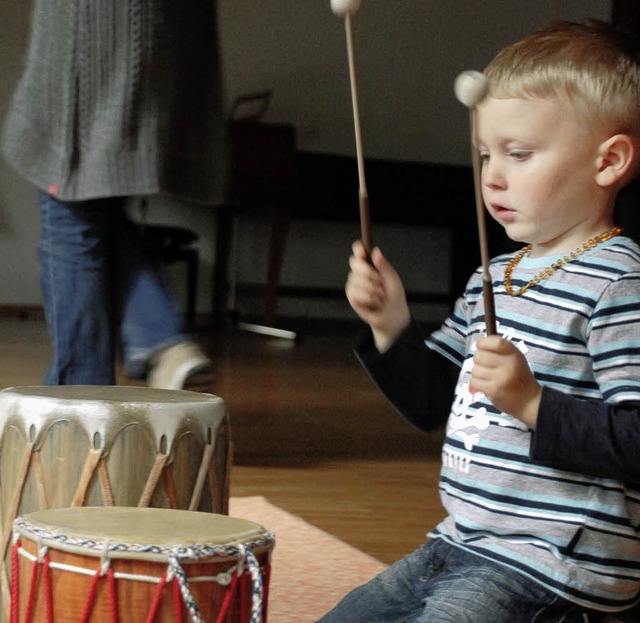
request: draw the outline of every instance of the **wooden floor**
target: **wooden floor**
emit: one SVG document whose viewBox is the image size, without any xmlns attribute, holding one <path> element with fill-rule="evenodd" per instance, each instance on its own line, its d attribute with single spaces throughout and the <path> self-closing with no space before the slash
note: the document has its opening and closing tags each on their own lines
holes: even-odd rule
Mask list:
<svg viewBox="0 0 640 623">
<path fill-rule="evenodd" d="M 261 496 L 388 564 L 422 543 L 426 531 L 442 517 L 437 488 L 442 433 L 424 434 L 405 424 L 374 387 L 353 356 L 350 346 L 358 325 L 309 322 L 297 323 L 298 340 L 292 342 L 240 331 L 232 327 L 201 329 L 197 336 L 216 364 L 212 392 L 224 398 L 230 418 L 235 455 L 231 476 L 231 496 Z M 22 385 L 40 385 L 50 352 L 44 322 L 35 315 L 23 318 L 0 313 L 0 388 Z M 120 376 L 118 384 L 137 384 Z"/>
</svg>

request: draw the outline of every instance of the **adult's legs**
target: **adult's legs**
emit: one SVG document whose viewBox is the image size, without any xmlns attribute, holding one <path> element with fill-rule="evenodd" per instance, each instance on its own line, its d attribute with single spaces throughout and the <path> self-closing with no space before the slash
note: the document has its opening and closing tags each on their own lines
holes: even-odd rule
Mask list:
<svg viewBox="0 0 640 623">
<path fill-rule="evenodd" d="M 42 292 L 53 352 L 53 357 L 44 382 L 51 385 L 90 384 L 110 385 L 115 383 L 115 362 L 118 345 L 122 348 L 125 372 L 133 377 L 143 377 L 152 356 L 175 344 L 187 342 L 179 315 L 173 304 L 159 267 L 146 251 L 136 225 L 125 215 L 124 198 L 110 198 L 76 202 L 65 202 L 40 191 L 42 233 L 39 251 Z"/>
<path fill-rule="evenodd" d="M 125 373 L 130 377 L 139 378 L 143 377 L 153 356 L 170 346 L 191 340 L 183 331 L 183 324 L 166 284 L 160 267 L 157 262 L 147 251 L 138 225 L 132 222 L 123 209 L 113 216 L 113 226 L 115 265 L 119 277 L 116 283 L 117 300 L 120 329 L 120 336 Z"/>
<path fill-rule="evenodd" d="M 52 349 L 52 359 L 45 377 L 45 383 L 51 385 L 90 384 L 111 384 L 115 383 L 114 366 L 115 352 L 113 290 L 106 233 L 109 226 L 109 211 L 103 202 L 62 202 L 43 192 L 39 192 L 42 229 L 39 250 L 41 287 Z"/>
</svg>

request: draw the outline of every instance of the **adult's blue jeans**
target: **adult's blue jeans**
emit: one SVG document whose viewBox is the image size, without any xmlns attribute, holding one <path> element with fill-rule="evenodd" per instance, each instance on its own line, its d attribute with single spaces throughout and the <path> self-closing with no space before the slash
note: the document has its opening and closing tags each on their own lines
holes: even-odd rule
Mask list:
<svg viewBox="0 0 640 623">
<path fill-rule="evenodd" d="M 535 583 L 524 575 L 453 546 L 441 540 L 433 540 L 422 546 L 378 575 L 369 582 L 346 595 L 333 610 L 320 619 L 319 623 L 585 623 L 592 620 L 582 607 L 571 603 Z"/>
<path fill-rule="evenodd" d="M 47 385 L 66 385 L 79 384 L 110 385 L 115 383 L 115 363 L 120 350 L 125 373 L 134 378 L 143 377 L 149 359 L 155 352 L 185 339 L 179 314 L 174 306 L 159 268 L 146 252 L 137 226 L 127 217 L 124 198 L 111 198 L 77 202 L 60 201 L 44 192 L 39 192 L 42 230 L 38 252 L 42 293 L 53 353 L 52 360 L 45 377 Z"/>
</svg>

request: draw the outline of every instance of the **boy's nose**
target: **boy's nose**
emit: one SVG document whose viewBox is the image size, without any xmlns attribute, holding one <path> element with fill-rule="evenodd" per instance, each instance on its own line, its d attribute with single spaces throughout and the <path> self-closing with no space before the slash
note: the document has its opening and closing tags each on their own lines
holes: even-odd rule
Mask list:
<svg viewBox="0 0 640 623">
<path fill-rule="evenodd" d="M 496 164 L 494 160 L 483 162 L 481 177 L 483 184 L 491 188 L 503 188 L 505 185 L 505 180 L 503 175 Z"/>
</svg>

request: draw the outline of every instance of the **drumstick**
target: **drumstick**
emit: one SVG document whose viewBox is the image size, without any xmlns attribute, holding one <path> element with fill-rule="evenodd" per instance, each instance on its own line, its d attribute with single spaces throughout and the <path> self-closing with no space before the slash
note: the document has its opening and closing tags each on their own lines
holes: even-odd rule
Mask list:
<svg viewBox="0 0 640 623">
<path fill-rule="evenodd" d="M 346 38 L 354 123 L 357 161 L 359 180 L 359 201 L 361 234 L 362 242 L 369 257 L 372 249 L 371 221 L 370 217 L 368 193 L 366 186 L 359 107 L 355 66 L 351 16 L 356 13 L 361 4 L 361 0 L 331 0 L 331 8 L 336 15 L 344 18 Z"/>
<path fill-rule="evenodd" d="M 480 160 L 476 137 L 476 108 L 488 94 L 489 82 L 485 75 L 476 71 L 465 71 L 458 76 L 454 85 L 455 94 L 459 101 L 469 108 L 472 160 L 476 209 L 481 256 L 482 268 L 483 294 L 485 310 L 486 335 L 496 335 L 495 308 L 491 277 L 489 269 L 489 257 L 485 209 L 481 193 Z"/>
</svg>

